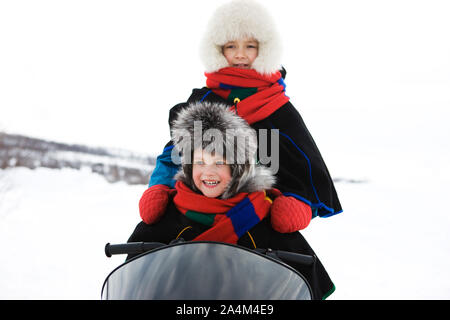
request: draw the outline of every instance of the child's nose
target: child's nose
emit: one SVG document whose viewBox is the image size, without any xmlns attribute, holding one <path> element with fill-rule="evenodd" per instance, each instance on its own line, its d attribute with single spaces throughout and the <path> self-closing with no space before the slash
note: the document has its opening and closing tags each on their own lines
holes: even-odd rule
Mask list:
<svg viewBox="0 0 450 320">
<path fill-rule="evenodd" d="M 245 53 L 243 49 L 238 49 L 236 53 L 236 57 L 235 55 L 236 58 L 241 58 L 245 57 Z"/>
<path fill-rule="evenodd" d="M 204 172 L 203 170 L 204 175 L 213 175 L 215 174 L 217 169 L 215 165 L 216 164 L 208 164 L 204 166 Z"/>
</svg>

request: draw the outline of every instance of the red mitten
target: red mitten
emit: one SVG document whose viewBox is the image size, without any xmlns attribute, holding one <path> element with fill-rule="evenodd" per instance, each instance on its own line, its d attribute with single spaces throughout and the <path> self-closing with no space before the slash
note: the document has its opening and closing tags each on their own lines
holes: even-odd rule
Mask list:
<svg viewBox="0 0 450 320">
<path fill-rule="evenodd" d="M 139 202 L 139 207 L 140 215 L 143 221 L 147 224 L 152 224 L 158 221 L 165 212 L 168 203 L 171 190 L 168 186 L 164 185 L 155 185 L 145 190 Z"/>
<path fill-rule="evenodd" d="M 294 198 L 281 195 L 275 198 L 272 205 L 271 210 L 271 222 L 273 229 L 281 233 L 291 233 L 306 228 L 309 224 L 312 218 L 312 211 L 310 206 L 303 202 Z"/>
</svg>

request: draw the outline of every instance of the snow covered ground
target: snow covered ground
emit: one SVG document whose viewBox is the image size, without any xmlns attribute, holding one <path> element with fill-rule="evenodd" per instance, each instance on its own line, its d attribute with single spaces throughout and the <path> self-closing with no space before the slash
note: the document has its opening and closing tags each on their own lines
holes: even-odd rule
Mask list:
<svg viewBox="0 0 450 320">
<path fill-rule="evenodd" d="M 411 108 L 407 111 L 384 110 L 341 112 L 336 116 L 342 124 L 330 139 L 323 138 L 320 130 L 313 133 L 317 139 L 331 173 L 336 177 L 352 178 L 367 182 L 354 184 L 342 183 L 335 184 L 345 212 L 337 216 L 319 220 L 315 219 L 303 233 L 322 260 L 336 284 L 337 289 L 334 298 L 350 299 L 450 299 L 450 293 L 450 217 L 446 202 L 449 193 L 450 177 L 450 151 L 448 147 L 450 132 L 446 123 L 450 117 L 450 109 L 436 103 Z M 313 126 L 325 118 L 320 113 L 308 120 Z M 331 125 L 331 119 L 321 123 Z M 336 146 L 333 141 L 341 141 Z"/>
<path fill-rule="evenodd" d="M 104 254 L 104 247 L 107 242 L 125 242 L 139 219 L 137 205 L 144 186 L 131 186 L 121 182 L 110 184 L 101 176 L 93 173 L 89 170 L 80 171 L 72 169 L 55 170 L 44 168 L 33 170 L 22 168 L 0 170 L 0 240 L 2 254 L 0 260 L 0 299 L 99 299 L 102 282 L 107 275 L 123 258 L 114 257 L 108 260 Z"/>
</svg>

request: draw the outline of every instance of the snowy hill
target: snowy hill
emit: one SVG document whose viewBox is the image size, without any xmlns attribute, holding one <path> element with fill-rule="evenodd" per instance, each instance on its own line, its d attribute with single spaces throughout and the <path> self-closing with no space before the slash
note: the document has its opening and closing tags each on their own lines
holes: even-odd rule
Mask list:
<svg viewBox="0 0 450 320">
<path fill-rule="evenodd" d="M 23 167 L 34 169 L 40 167 L 55 169 L 69 168 L 78 170 L 86 168 L 105 177 L 107 181 L 111 182 L 124 181 L 129 184 L 147 184 L 151 171 L 155 164 L 155 158 L 147 155 L 139 154 L 124 150 L 116 149 L 96 148 L 87 146 L 66 144 L 19 135 L 0 132 L 0 168 Z"/>
<path fill-rule="evenodd" d="M 140 219 L 136 205 L 147 184 L 156 159 L 150 156 L 117 149 L 97 148 L 80 145 L 73 145 L 0 132 L 0 241 L 3 255 L 0 261 L 0 299 L 98 299 L 100 295 L 102 280 L 114 265 L 118 265 L 121 258 L 105 259 L 102 249 L 107 241 L 125 242 L 129 234 Z"/>
</svg>

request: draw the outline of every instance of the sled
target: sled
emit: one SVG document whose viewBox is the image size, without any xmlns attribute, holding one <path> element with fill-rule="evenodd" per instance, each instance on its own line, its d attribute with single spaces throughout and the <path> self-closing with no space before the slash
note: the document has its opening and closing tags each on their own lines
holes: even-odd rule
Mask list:
<svg viewBox="0 0 450 320">
<path fill-rule="evenodd" d="M 311 288 L 304 276 L 285 262 L 294 262 L 312 266 L 316 257 L 278 250 L 262 249 L 251 249 L 221 242 L 201 241 L 189 242 L 179 241 L 168 245 L 161 243 L 143 242 L 112 245 L 108 243 L 105 247 L 105 254 L 109 257 L 114 254 L 138 254 L 117 267 L 108 275 L 103 284 L 101 296 L 102 300 L 312 300 L 313 296 Z"/>
</svg>

